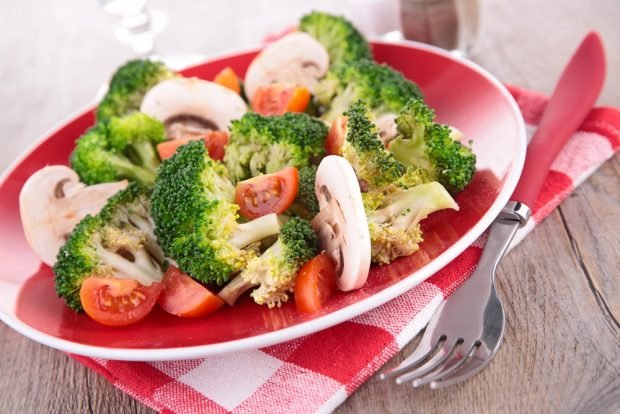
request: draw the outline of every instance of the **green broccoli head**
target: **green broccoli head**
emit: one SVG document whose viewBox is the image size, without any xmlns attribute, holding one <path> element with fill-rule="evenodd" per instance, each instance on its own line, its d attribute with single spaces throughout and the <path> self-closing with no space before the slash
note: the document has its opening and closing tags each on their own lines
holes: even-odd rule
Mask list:
<svg viewBox="0 0 620 414">
<path fill-rule="evenodd" d="M 362 34 L 347 20 L 343 17 L 315 11 L 305 15 L 300 19 L 299 29 L 311 35 L 327 49 L 330 60 L 330 65 L 335 66 L 352 62 L 362 59 L 372 60 L 372 54 L 368 43 Z"/>
<path fill-rule="evenodd" d="M 111 119 L 107 122 L 97 124 L 80 137 L 70 158 L 71 165 L 86 185 L 129 179 L 148 186 L 153 184 L 157 168 L 160 162 L 155 146 L 164 140 L 164 127 L 161 122 L 142 113 L 134 113 L 123 117 Z"/>
<path fill-rule="evenodd" d="M 397 114 L 411 98 L 422 98 L 422 94 L 418 86 L 404 77 L 401 73 L 386 65 L 369 60 L 359 60 L 330 69 L 325 78 L 318 83 L 315 89 L 315 98 L 326 110 L 322 117 L 326 121 L 330 122 L 347 110 L 351 105 L 359 100 L 364 100 L 375 117 L 379 117 L 386 114 Z"/>
<path fill-rule="evenodd" d="M 385 148 L 379 137 L 377 128 L 370 120 L 368 111 L 364 102 L 360 101 L 352 105 L 350 109 L 345 113 L 347 117 L 345 137 L 341 150 L 343 156 L 353 167 L 359 179 L 364 181 L 371 189 L 396 183 L 406 172 L 405 167 L 392 156 Z"/>
<path fill-rule="evenodd" d="M 317 166 L 313 165 L 299 168 L 299 175 L 298 194 L 293 207 L 295 213 L 303 217 L 310 218 L 314 217 L 315 215 L 319 213 L 320 209 L 315 190 L 315 185 Z"/>
<path fill-rule="evenodd" d="M 122 153 L 128 153 L 130 158 L 136 158 L 142 166 L 146 167 L 150 170 L 156 170 L 160 162 L 155 146 L 165 140 L 165 127 L 163 123 L 158 120 L 140 112 L 135 112 L 131 114 L 121 117 L 110 118 L 108 125 L 108 130 L 110 145 L 115 150 Z"/>
<path fill-rule="evenodd" d="M 158 83 L 177 76 L 162 63 L 145 59 L 138 59 L 129 61 L 116 70 L 112 78 L 107 92 L 97 109 L 96 115 L 98 120 L 106 120 L 112 117 L 125 115 L 139 110 L 143 98 L 147 91 Z"/>
<path fill-rule="evenodd" d="M 419 243 L 423 241 L 419 222 L 432 213 L 446 208 L 458 209 L 458 205 L 442 185 L 436 182 L 432 182 L 407 189 L 397 190 L 383 197 L 379 206 L 373 210 L 367 209 L 366 213 L 368 221 L 371 241 L 371 253 L 373 262 L 383 264 L 389 263 L 396 258 L 412 254 L 419 249 Z"/>
<path fill-rule="evenodd" d="M 239 296 L 252 287 L 256 287 L 251 294 L 257 304 L 266 304 L 270 307 L 279 306 L 288 300 L 288 293 L 292 291 L 296 275 L 300 267 L 318 253 L 317 238 L 309 222 L 298 217 L 294 217 L 282 226 L 278 240 L 261 255 L 250 260 L 244 270 L 228 285 L 220 293 L 220 297 L 230 304 L 234 303 Z"/>
<path fill-rule="evenodd" d="M 248 260 L 256 255 L 257 242 L 264 238 L 279 232 L 280 224 L 275 215 L 265 216 L 247 223 L 237 224 L 238 206 L 233 203 L 235 188 L 227 176 L 227 170 L 221 163 L 210 159 L 203 143 L 199 141 L 193 141 L 179 148 L 173 156 L 162 163 L 155 184 L 152 199 L 152 214 L 155 224 L 155 231 L 166 254 L 177 262 L 180 269 L 201 282 L 221 284 L 229 280 L 230 275 L 244 268 Z"/>
<path fill-rule="evenodd" d="M 161 279 L 163 275 L 161 267 L 163 260 L 163 253 L 155 238 L 149 213 L 150 209 L 150 191 L 132 182 L 128 187 L 110 198 L 100 213 L 95 216 L 88 215 L 74 228 L 67 241 L 61 248 L 53 268 L 56 290 L 59 296 L 64 298 L 69 307 L 77 311 L 82 310 L 79 294 L 82 283 L 88 276 L 111 277 L 133 279 L 144 285 L 148 285 Z"/>
<path fill-rule="evenodd" d="M 406 165 L 420 168 L 424 171 L 428 181 L 438 181 L 452 193 L 460 191 L 471 181 L 475 172 L 476 157 L 472 150 L 453 138 L 449 127 L 434 122 L 434 113 L 422 100 L 411 100 L 403 109 L 396 119 L 398 135 L 390 144 L 390 151 L 396 159 Z"/>
<path fill-rule="evenodd" d="M 281 116 L 263 116 L 256 113 L 246 113 L 243 117 L 232 122 L 230 129 L 230 135 L 224 159 L 232 177 L 238 181 L 262 174 L 274 173 L 287 166 L 302 167 L 310 164 L 312 160 L 323 155 L 324 151 L 324 141 L 327 134 L 327 127 L 323 122 L 308 115 L 300 113 L 287 113 Z"/>
</svg>

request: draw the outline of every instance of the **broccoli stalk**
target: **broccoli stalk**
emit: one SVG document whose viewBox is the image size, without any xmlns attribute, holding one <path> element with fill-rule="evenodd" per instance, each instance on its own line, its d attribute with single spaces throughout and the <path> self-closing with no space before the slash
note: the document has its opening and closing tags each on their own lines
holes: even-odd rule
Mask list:
<svg viewBox="0 0 620 414">
<path fill-rule="evenodd" d="M 276 214 L 268 214 L 255 219 L 249 222 L 238 224 L 232 235 L 228 238 L 228 242 L 236 246 L 237 248 L 242 249 L 252 244 L 279 233 L 282 225 L 280 220 Z"/>
<path fill-rule="evenodd" d="M 322 117 L 325 121 L 330 122 L 347 110 L 351 105 L 360 100 L 365 100 L 375 119 L 387 114 L 397 114 L 411 98 L 422 98 L 422 94 L 418 86 L 404 77 L 401 73 L 386 65 L 369 60 L 358 60 L 342 66 L 331 68 L 325 78 L 318 83 L 315 89 L 315 97 L 318 103 L 323 106 L 326 110 Z"/>
<path fill-rule="evenodd" d="M 320 12 L 312 12 L 301 17 L 298 29 L 309 34 L 325 47 L 328 53 L 330 61 L 330 65 L 335 66 L 364 59 L 372 59 L 372 56 L 369 45 L 364 37 L 351 23 L 341 16 L 336 16 Z"/>
<path fill-rule="evenodd" d="M 150 216 L 150 192 L 133 182 L 125 189 L 110 198 L 102 210 L 95 216 L 86 216 L 73 230 L 64 246 L 60 250 L 53 268 L 57 293 L 64 298 L 70 308 L 78 311 L 82 310 L 79 294 L 82 283 L 88 276 L 112 277 L 133 279 L 146 286 L 161 280 L 163 274 L 161 266 L 164 259 L 163 253 L 154 237 L 153 226 Z"/>
<path fill-rule="evenodd" d="M 164 161 L 160 167 L 155 184 L 152 199 L 152 216 L 155 223 L 155 232 L 166 254 L 178 263 L 180 269 L 202 283 L 222 284 L 228 281 L 231 275 L 243 269 L 249 260 L 255 257 L 258 247 L 257 242 L 269 236 L 279 233 L 281 225 L 277 216 L 273 214 L 243 224 L 237 223 L 239 207 L 234 202 L 235 187 L 228 178 L 226 168 L 220 163 L 210 159 L 203 143 L 199 141 L 193 141 L 179 148 L 174 156 Z"/>
<path fill-rule="evenodd" d="M 147 91 L 158 83 L 177 76 L 174 72 L 170 71 L 163 63 L 144 59 L 129 61 L 116 70 L 112 78 L 107 92 L 97 109 L 97 121 L 103 121 L 113 117 L 126 115 L 139 110 L 143 98 Z"/>
<path fill-rule="evenodd" d="M 287 166 L 302 167 L 308 165 L 314 159 L 324 155 L 324 141 L 327 134 L 327 128 L 324 123 L 305 114 L 297 113 L 287 113 L 281 116 L 264 116 L 254 113 L 246 113 L 243 117 L 232 122 L 230 129 L 230 136 L 224 160 L 234 180 L 239 181 L 262 174 L 274 173 Z"/>
<path fill-rule="evenodd" d="M 465 146 L 452 137 L 450 127 L 433 122 L 434 113 L 423 101 L 415 99 L 407 103 L 396 119 L 398 135 L 390 144 L 389 149 L 396 159 L 407 166 L 417 167 L 423 170 L 428 181 L 438 181 L 453 193 L 460 191 L 471 181 L 475 172 L 476 157 L 470 148 Z"/>
<path fill-rule="evenodd" d="M 251 259 L 244 270 L 227 285 L 219 294 L 221 298 L 231 305 L 246 291 L 253 287 L 257 288 L 250 294 L 258 305 L 267 304 L 269 308 L 278 307 L 288 300 L 288 292 L 292 291 L 296 274 L 299 269 L 304 263 L 317 254 L 317 238 L 308 221 L 295 217 L 282 226 L 278 240 L 264 252 L 261 256 Z"/>
<path fill-rule="evenodd" d="M 411 254 L 418 250 L 418 244 L 423 241 L 419 222 L 435 211 L 451 208 L 458 211 L 458 205 L 442 185 L 436 182 L 425 183 L 405 190 L 399 190 L 385 196 L 379 208 L 375 210 L 367 212 L 371 242 L 372 261 L 379 263 L 386 264 L 399 257 Z"/>
<path fill-rule="evenodd" d="M 142 113 L 137 112 L 121 118 L 112 118 L 106 123 L 99 123 L 79 138 L 70 159 L 72 168 L 77 172 L 83 182 L 90 184 L 117 181 L 125 178 L 149 186 L 153 184 L 158 166 L 160 162 L 155 146 L 165 139 L 165 128 L 161 122 Z"/>
</svg>

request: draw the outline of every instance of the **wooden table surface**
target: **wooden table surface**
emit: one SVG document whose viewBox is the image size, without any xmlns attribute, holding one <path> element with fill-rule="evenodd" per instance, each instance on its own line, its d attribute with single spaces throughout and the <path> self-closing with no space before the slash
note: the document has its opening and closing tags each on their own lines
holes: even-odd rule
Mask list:
<svg viewBox="0 0 620 414">
<path fill-rule="evenodd" d="M 532 412 L 596 413 L 620 411 L 620 169 L 618 154 L 599 170 L 502 262 L 498 275 L 499 290 L 507 309 L 507 329 L 503 349 L 485 371 L 465 383 L 440 391 L 399 387 L 372 378 L 338 409 L 339 413 L 380 412 Z M 20 2 L 0 0 L 0 109 L 0 170 L 4 169 L 34 139 L 76 109 L 90 102 L 111 71 L 132 54 L 111 36 L 111 19 L 100 11 L 96 1 L 60 0 Z M 616 0 L 583 1 L 579 0 L 483 0 L 483 35 L 474 59 L 503 81 L 549 93 L 565 62 L 585 33 L 592 28 L 599 30 L 605 40 L 609 63 L 608 78 L 599 104 L 620 106 L 620 2 Z M 31 412 L 75 412 L 146 413 L 151 411 L 62 353 L 30 341 L 0 323 L 0 413 Z M 214 52 L 248 39 L 247 29 L 238 36 L 234 25 L 218 26 L 217 10 L 228 10 L 224 0 L 188 4 L 184 2 L 153 1 L 154 6 L 169 12 L 171 28 L 160 36 L 161 50 Z M 412 343 L 387 365 L 392 366 L 413 350 Z M 255 1 L 249 14 L 262 12 Z M 219 29 L 204 36 L 210 25 Z"/>
</svg>

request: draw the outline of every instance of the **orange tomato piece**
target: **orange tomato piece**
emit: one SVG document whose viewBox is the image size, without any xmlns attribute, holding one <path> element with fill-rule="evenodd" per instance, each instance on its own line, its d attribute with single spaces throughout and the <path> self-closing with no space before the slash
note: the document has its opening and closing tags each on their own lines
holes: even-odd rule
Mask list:
<svg viewBox="0 0 620 414">
<path fill-rule="evenodd" d="M 241 85 L 239 79 L 237 75 L 231 67 L 226 67 L 215 76 L 214 82 L 219 84 L 239 94 L 241 93 Z"/>
<path fill-rule="evenodd" d="M 157 149 L 160 159 L 164 160 L 171 157 L 175 154 L 177 149 L 181 146 L 196 140 L 203 140 L 208 150 L 209 155 L 212 159 L 221 161 L 224 157 L 225 151 L 225 147 L 228 142 L 228 134 L 224 131 L 209 131 L 202 137 L 189 137 L 166 141 L 157 145 Z"/>
<path fill-rule="evenodd" d="M 158 301 L 161 308 L 168 313 L 182 317 L 192 318 L 205 316 L 218 310 L 224 305 L 224 301 L 210 291 L 199 283 L 173 265 L 169 265 L 162 282 L 164 288 Z"/>
</svg>

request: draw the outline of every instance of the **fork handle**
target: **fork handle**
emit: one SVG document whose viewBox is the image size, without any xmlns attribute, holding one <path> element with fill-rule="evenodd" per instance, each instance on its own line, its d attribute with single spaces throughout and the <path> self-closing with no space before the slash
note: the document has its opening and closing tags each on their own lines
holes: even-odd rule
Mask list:
<svg viewBox="0 0 620 414">
<path fill-rule="evenodd" d="M 518 228 L 524 225 L 528 220 L 531 214 L 530 209 L 524 204 L 517 201 L 509 201 L 491 226 L 488 237 L 488 240 L 476 269 L 470 280 L 481 279 L 471 284 L 483 284 L 487 286 L 491 286 L 495 278 L 495 272 L 499 262 L 505 253 Z M 489 281 L 488 275 L 492 275 Z"/>
</svg>

